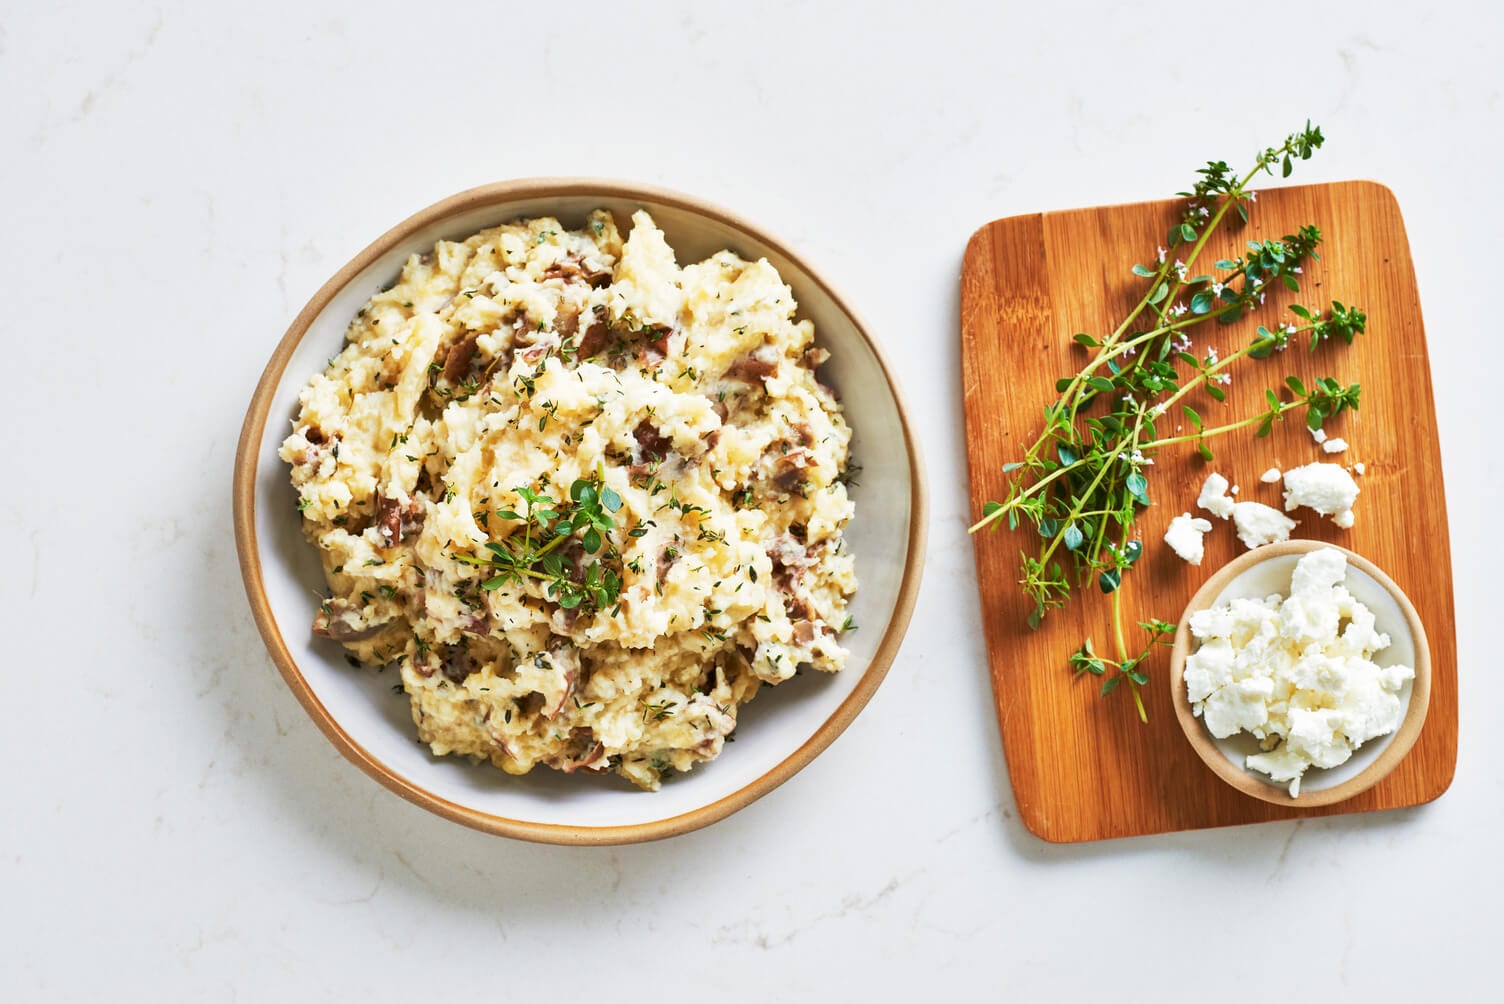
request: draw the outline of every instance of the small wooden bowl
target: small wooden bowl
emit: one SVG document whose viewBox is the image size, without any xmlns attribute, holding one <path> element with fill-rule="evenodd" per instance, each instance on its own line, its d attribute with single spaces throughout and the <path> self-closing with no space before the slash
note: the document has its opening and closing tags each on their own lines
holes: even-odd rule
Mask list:
<svg viewBox="0 0 1504 1004">
<path fill-rule="evenodd" d="M 1425 720 L 1430 698 L 1431 664 L 1428 640 L 1416 609 L 1400 588 L 1374 564 L 1349 550 L 1319 541 L 1293 540 L 1248 551 L 1219 570 L 1194 594 L 1179 622 L 1172 651 L 1169 677 L 1173 704 L 1184 733 L 1205 764 L 1223 780 L 1244 793 L 1267 802 L 1290 807 L 1320 807 L 1349 799 L 1374 786 L 1393 770 L 1414 745 Z M 1329 546 L 1346 554 L 1348 565 L 1347 588 L 1375 612 L 1377 629 L 1391 635 L 1391 645 L 1374 659 L 1380 664 L 1409 663 L 1416 673 L 1401 699 L 1409 702 L 1397 731 L 1363 744 L 1346 763 L 1331 769 L 1310 768 L 1302 779 L 1300 796 L 1290 797 L 1287 787 L 1243 766 L 1243 757 L 1257 750 L 1257 741 L 1246 732 L 1221 741 L 1212 736 L 1202 720 L 1193 714 L 1184 683 L 1184 667 L 1192 645 L 1189 624 L 1190 616 L 1227 598 L 1264 596 L 1277 592 L 1288 595 L 1293 568 L 1303 554 Z"/>
</svg>

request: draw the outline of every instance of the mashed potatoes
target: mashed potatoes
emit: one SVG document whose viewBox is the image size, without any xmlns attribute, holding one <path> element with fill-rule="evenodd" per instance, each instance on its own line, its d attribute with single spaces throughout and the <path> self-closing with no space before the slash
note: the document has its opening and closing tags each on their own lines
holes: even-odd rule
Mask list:
<svg viewBox="0 0 1504 1004">
<path fill-rule="evenodd" d="M 542 763 L 560 770 L 615 771 L 645 789 L 718 754 L 735 727 L 740 704 L 804 666 L 840 670 L 847 654 L 839 642 L 856 579 L 841 534 L 853 511 L 844 480 L 850 434 L 835 399 L 814 375 L 825 356 L 774 268 L 724 251 L 683 269 L 648 214 L 639 212 L 625 241 L 609 213 L 597 212 L 576 232 L 548 217 L 504 225 L 409 258 L 397 284 L 373 297 L 351 322 L 345 349 L 301 391 L 301 411 L 279 454 L 290 466 L 307 537 L 319 548 L 331 591 L 314 620 L 314 632 L 340 642 L 363 664 L 398 663 L 420 737 L 436 753 L 484 758 L 517 775 Z"/>
</svg>

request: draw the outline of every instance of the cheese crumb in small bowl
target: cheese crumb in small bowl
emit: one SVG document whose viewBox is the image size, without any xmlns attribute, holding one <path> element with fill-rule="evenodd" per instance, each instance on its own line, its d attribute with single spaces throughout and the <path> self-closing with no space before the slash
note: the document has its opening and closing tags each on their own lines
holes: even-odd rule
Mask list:
<svg viewBox="0 0 1504 1004">
<path fill-rule="evenodd" d="M 1177 629 L 1169 677 L 1177 718 L 1196 752 L 1217 775 L 1246 794 L 1276 804 L 1314 807 L 1343 801 L 1377 784 L 1405 756 L 1419 735 L 1429 703 L 1430 665 L 1428 642 L 1417 612 L 1398 586 L 1369 561 L 1349 551 L 1317 541 L 1287 541 L 1240 556 L 1211 577 L 1190 601 Z"/>
</svg>

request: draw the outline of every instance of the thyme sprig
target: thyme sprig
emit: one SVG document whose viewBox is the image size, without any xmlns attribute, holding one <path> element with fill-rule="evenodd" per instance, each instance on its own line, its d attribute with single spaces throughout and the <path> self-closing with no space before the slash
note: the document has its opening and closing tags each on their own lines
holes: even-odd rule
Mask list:
<svg viewBox="0 0 1504 1004">
<path fill-rule="evenodd" d="M 1070 656 L 1069 662 L 1074 674 L 1089 673 L 1103 679 L 1099 691 L 1101 697 L 1110 694 L 1126 680 L 1129 684 L 1140 720 L 1147 723 L 1147 714 L 1139 688 L 1148 684 L 1148 675 L 1141 667 L 1151 655 L 1156 645 L 1169 646 L 1177 625 L 1156 619 L 1139 622 L 1138 626 L 1148 632 L 1149 639 L 1138 653 L 1130 657 L 1123 632 L 1119 599 L 1120 593 L 1115 591 L 1113 595 L 1116 659 L 1109 659 L 1095 652 L 1092 639 L 1088 637 L 1080 648 Z M 1113 668 L 1113 674 L 1108 675 L 1108 667 Z"/>
<path fill-rule="evenodd" d="M 512 509 L 496 510 L 497 518 L 522 524 L 501 540 L 485 542 L 486 556 L 452 554 L 454 560 L 495 572 L 480 587 L 488 592 L 509 585 L 521 586 L 529 579 L 545 583 L 545 595 L 565 609 L 578 609 L 587 613 L 610 609 L 613 615 L 619 611 L 621 555 L 611 537 L 615 515 L 623 504 L 619 494 L 603 483 L 600 471 L 591 478 L 579 478 L 571 484 L 567 499 L 557 500 L 523 485 L 514 489 L 522 504 L 522 513 Z M 569 541 L 578 541 L 581 555 L 573 560 L 561 550 Z M 600 554 L 598 559 L 586 562 L 585 557 Z"/>
<path fill-rule="evenodd" d="M 1159 449 L 1190 443 L 1208 461 L 1213 455 L 1208 440 L 1246 428 L 1263 437 L 1291 411 L 1299 411 L 1313 430 L 1335 414 L 1359 407 L 1360 387 L 1323 376 L 1308 387 L 1293 375 L 1265 392 L 1262 411 L 1224 423 L 1207 423 L 1185 398 L 1198 392 L 1216 403 L 1225 403 L 1231 368 L 1244 359 L 1269 360 L 1302 336 L 1313 350 L 1334 337 L 1348 345 L 1367 325 L 1363 310 L 1333 300 L 1329 307 L 1291 306 L 1291 320 L 1273 327 L 1259 326 L 1250 342 L 1222 357 L 1216 347 L 1194 352 L 1192 330 L 1212 320 L 1228 326 L 1261 309 L 1272 284 L 1298 293 L 1305 265 L 1318 259 L 1321 231 L 1310 224 L 1277 240 L 1249 241 L 1241 257 L 1217 259 L 1209 273 L 1197 271 L 1204 249 L 1230 212 L 1246 223 L 1257 195 L 1248 187 L 1259 174 L 1291 174 L 1295 161 L 1308 159 L 1325 138 L 1308 122 L 1305 128 L 1257 154 L 1252 168 L 1239 176 L 1222 160 L 1201 168 L 1187 200 L 1150 265 L 1133 264 L 1132 275 L 1147 281 L 1140 298 L 1113 331 L 1100 337 L 1080 332 L 1072 340 L 1089 355 L 1076 373 L 1055 382 L 1056 399 L 1044 409 L 1041 431 L 1019 459 L 1004 466 L 1010 484 L 1003 500 L 988 502 L 972 530 L 1029 524 L 1037 533 L 1038 547 L 1022 551 L 1020 584 L 1033 603 L 1027 622 L 1036 629 L 1050 610 L 1065 604 L 1077 586 L 1095 580 L 1102 593 L 1111 595 L 1118 658 L 1106 660 L 1084 645 L 1070 658 L 1073 669 L 1105 676 L 1102 692 L 1108 694 L 1127 678 L 1143 718 L 1138 689 L 1146 679 L 1141 665 L 1164 634 L 1161 620 L 1140 621 L 1152 637 L 1142 652 L 1131 656 L 1123 640 L 1120 586 L 1143 550 L 1133 530 L 1138 510 L 1150 504 L 1148 472 Z M 1190 433 L 1162 435 L 1155 425 L 1171 413 L 1190 424 Z"/>
</svg>

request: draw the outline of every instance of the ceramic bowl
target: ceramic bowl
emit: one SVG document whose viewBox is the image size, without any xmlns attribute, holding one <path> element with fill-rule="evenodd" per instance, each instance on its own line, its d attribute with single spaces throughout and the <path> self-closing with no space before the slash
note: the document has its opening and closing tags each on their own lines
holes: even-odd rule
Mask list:
<svg viewBox="0 0 1504 1004">
<path fill-rule="evenodd" d="M 856 314 L 822 277 L 784 245 L 730 212 L 674 192 L 588 178 L 509 181 L 460 193 L 422 210 L 385 233 L 333 276 L 301 311 L 271 357 L 250 404 L 237 451 L 233 500 L 237 549 L 252 611 L 271 657 L 309 716 L 345 756 L 392 791 L 444 817 L 492 833 L 545 842 L 577 844 L 627 843 L 675 835 L 719 820 L 772 790 L 810 762 L 850 724 L 882 681 L 898 649 L 916 599 L 924 553 L 927 505 L 920 451 L 890 366 Z M 619 778 L 564 775 L 541 767 L 521 778 L 454 758 L 435 758 L 416 739 L 406 697 L 391 693 L 395 671 L 357 670 L 346 664 L 341 647 L 311 635 L 310 624 L 324 582 L 315 552 L 303 538 L 286 467 L 275 454 L 296 413 L 298 390 L 341 348 L 347 323 L 366 299 L 395 278 L 408 255 L 428 251 L 439 238 L 461 239 L 491 225 L 547 214 L 576 227 L 597 207 L 611 209 L 624 224 L 636 208 L 648 209 L 683 263 L 694 262 L 726 247 L 749 259 L 768 258 L 795 292 L 801 316 L 814 322 L 817 342 L 832 353 L 820 376 L 840 394 L 853 435 L 852 456 L 864 468 L 853 494 L 857 510 L 846 534 L 861 585 L 849 609 L 860 629 L 843 639 L 852 654 L 844 671 L 831 675 L 810 673 L 763 692 L 744 709 L 735 740 L 718 759 L 670 781 L 657 793 L 640 792 Z"/>
<path fill-rule="evenodd" d="M 1295 807 L 1323 806 L 1350 799 L 1380 782 L 1412 748 L 1421 730 L 1429 704 L 1431 661 L 1425 630 L 1414 607 L 1400 588 L 1372 562 L 1346 549 L 1318 541 L 1287 541 L 1249 551 L 1221 568 L 1193 596 L 1179 622 L 1171 657 L 1170 683 L 1176 715 L 1189 741 L 1204 762 L 1222 779 L 1247 795 L 1276 804 Z M 1259 751 L 1257 741 L 1248 732 L 1217 740 L 1193 712 L 1184 683 L 1185 664 L 1193 645 L 1188 623 L 1193 614 L 1225 600 L 1289 594 L 1294 567 L 1302 555 L 1328 546 L 1344 552 L 1348 560 L 1347 588 L 1375 613 L 1376 629 L 1390 635 L 1391 645 L 1373 658 L 1378 665 L 1411 664 L 1416 678 L 1401 691 L 1403 717 L 1397 731 L 1362 744 L 1345 764 L 1329 769 L 1311 768 L 1303 775 L 1299 796 L 1290 797 L 1287 787 L 1243 766 L 1245 756 Z"/>
</svg>

